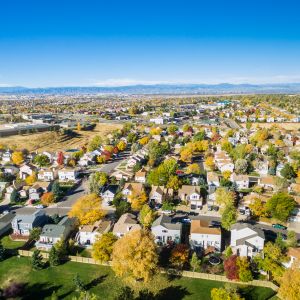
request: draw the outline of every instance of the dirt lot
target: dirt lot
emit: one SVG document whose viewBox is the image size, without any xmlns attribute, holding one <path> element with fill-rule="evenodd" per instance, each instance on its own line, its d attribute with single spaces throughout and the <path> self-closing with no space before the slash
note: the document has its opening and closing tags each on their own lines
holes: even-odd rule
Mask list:
<svg viewBox="0 0 300 300">
<path fill-rule="evenodd" d="M 62 150 L 62 151 L 70 149 L 79 148 L 80 146 L 87 145 L 92 138 L 96 135 L 99 135 L 103 137 L 110 133 L 114 130 L 122 128 L 122 125 L 120 124 L 98 123 L 93 131 L 81 131 L 74 137 L 64 135 L 54 132 L 46 132 L 33 134 L 23 135 L 17 135 L 8 137 L 0 138 L 0 144 L 5 145 L 12 148 L 18 149 L 22 149 L 27 148 L 29 151 L 38 150 L 39 152 L 44 151 L 55 151 Z"/>
<path fill-rule="evenodd" d="M 300 123 L 252 123 L 252 127 L 250 128 L 257 128 L 255 127 L 266 128 L 270 128 L 274 126 L 276 126 L 283 129 L 288 130 L 299 130 L 300 128 Z M 241 126 L 245 128 L 246 126 L 246 124 L 241 124 Z"/>
</svg>

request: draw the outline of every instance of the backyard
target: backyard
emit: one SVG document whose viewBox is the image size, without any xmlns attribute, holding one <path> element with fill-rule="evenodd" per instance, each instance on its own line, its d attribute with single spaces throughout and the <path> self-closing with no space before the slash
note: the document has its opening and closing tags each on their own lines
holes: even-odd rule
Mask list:
<svg viewBox="0 0 300 300">
<path fill-rule="evenodd" d="M 110 267 L 69 262 L 57 267 L 49 267 L 40 271 L 32 271 L 30 258 L 24 257 L 12 257 L 0 263 L 0 286 L 3 287 L 10 281 L 14 281 L 26 283 L 26 295 L 21 299 L 50 299 L 53 291 L 56 291 L 59 299 L 70 299 L 78 293 L 74 291 L 75 289 L 73 282 L 74 276 L 78 273 L 85 285 L 86 289 L 98 295 L 100 299 L 114 299 L 118 295 L 121 288 L 121 283 L 119 279 L 115 277 L 113 272 Z M 222 282 L 185 278 L 176 278 L 171 281 L 170 285 L 162 296 L 156 299 L 189 300 L 210 299 L 210 292 L 212 288 L 223 286 Z M 245 287 L 242 291 L 243 297 L 247 300 L 265 300 L 269 299 L 274 295 L 273 291 L 267 288 L 257 287 Z"/>
</svg>

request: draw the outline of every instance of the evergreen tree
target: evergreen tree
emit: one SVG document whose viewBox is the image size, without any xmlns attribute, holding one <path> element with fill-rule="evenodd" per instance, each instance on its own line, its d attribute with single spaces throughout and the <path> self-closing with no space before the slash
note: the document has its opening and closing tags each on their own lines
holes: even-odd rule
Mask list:
<svg viewBox="0 0 300 300">
<path fill-rule="evenodd" d="M 49 262 L 50 266 L 57 266 L 59 265 L 61 261 L 60 262 L 60 257 L 59 253 L 56 248 L 57 247 L 53 246 L 50 251 L 49 254 Z"/>
<path fill-rule="evenodd" d="M 73 279 L 73 282 L 76 288 L 76 291 L 80 292 L 84 292 L 85 291 L 85 287 L 83 282 L 79 276 L 77 273 Z"/>
<path fill-rule="evenodd" d="M 39 250 L 35 250 L 33 253 L 32 258 L 32 266 L 34 270 L 40 270 L 44 267 L 43 258 L 40 251 Z"/>
<path fill-rule="evenodd" d="M 190 261 L 190 265 L 194 273 L 196 269 L 198 269 L 201 263 L 201 261 L 202 260 L 198 259 L 196 252 L 194 252 Z"/>
<path fill-rule="evenodd" d="M 55 181 L 52 186 L 51 191 L 53 193 L 56 200 L 60 198 L 62 195 L 62 191 L 58 182 L 56 181 Z"/>
</svg>

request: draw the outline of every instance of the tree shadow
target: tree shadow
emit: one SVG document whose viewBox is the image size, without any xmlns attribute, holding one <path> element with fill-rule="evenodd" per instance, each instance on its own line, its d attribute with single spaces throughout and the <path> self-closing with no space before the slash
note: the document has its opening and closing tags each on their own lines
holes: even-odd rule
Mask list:
<svg viewBox="0 0 300 300">
<path fill-rule="evenodd" d="M 101 283 L 105 280 L 108 275 L 106 274 L 107 275 L 102 275 L 94 279 L 89 283 L 85 285 L 85 289 L 88 290 L 89 290 L 94 287 Z"/>
<path fill-rule="evenodd" d="M 138 296 L 136 298 L 132 298 L 132 299 L 139 300 L 181 300 L 185 298 L 187 296 L 191 295 L 191 293 L 187 291 L 188 290 L 184 287 L 178 286 L 171 286 L 162 290 L 157 294 L 155 296 L 152 292 L 145 290 L 140 292 Z"/>
<path fill-rule="evenodd" d="M 22 300 L 37 300 L 44 299 L 51 296 L 53 292 L 57 292 L 62 286 L 63 285 L 54 286 L 50 286 L 44 283 L 38 283 L 34 284 L 31 284 L 26 286 L 24 293 L 22 296 Z M 72 293 L 72 291 L 70 291 L 59 297 L 62 298 L 62 299 Z"/>
</svg>

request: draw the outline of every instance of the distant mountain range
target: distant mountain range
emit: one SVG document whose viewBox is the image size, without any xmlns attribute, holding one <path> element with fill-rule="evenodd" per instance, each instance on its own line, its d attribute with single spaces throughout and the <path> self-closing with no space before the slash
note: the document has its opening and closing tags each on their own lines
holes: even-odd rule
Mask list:
<svg viewBox="0 0 300 300">
<path fill-rule="evenodd" d="M 5 95 L 70 95 L 101 94 L 167 94 L 196 94 L 200 95 L 211 94 L 249 94 L 253 93 L 257 94 L 261 93 L 270 94 L 279 94 L 277 93 L 286 94 L 293 94 L 300 93 L 300 83 L 268 84 L 235 84 L 224 83 L 220 84 L 166 84 L 144 85 L 119 86 L 117 87 L 53 87 L 41 88 L 11 87 L 0 87 L 0 94 Z"/>
</svg>

